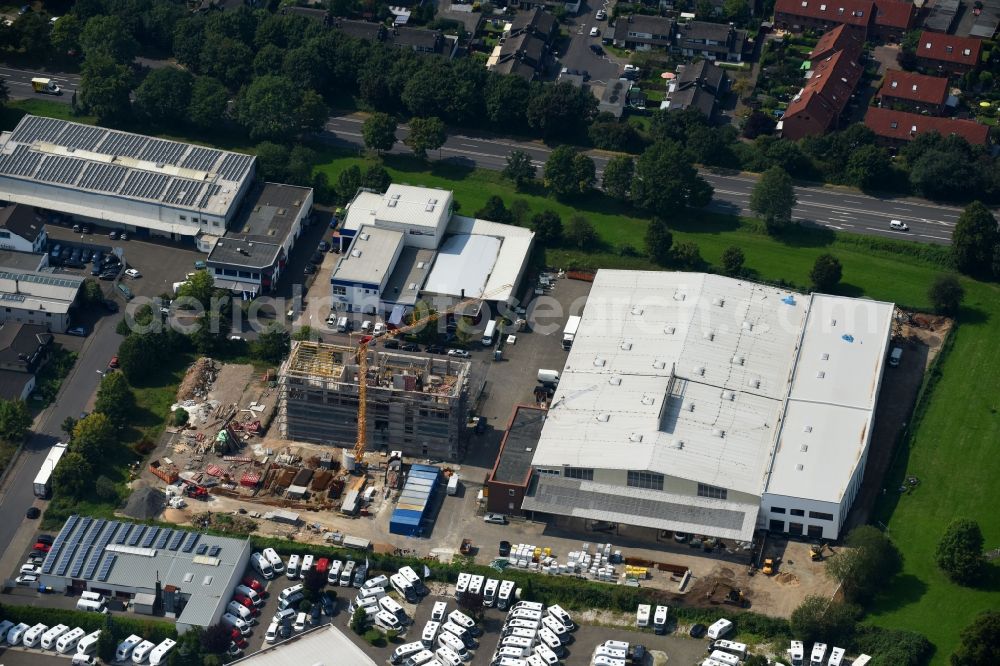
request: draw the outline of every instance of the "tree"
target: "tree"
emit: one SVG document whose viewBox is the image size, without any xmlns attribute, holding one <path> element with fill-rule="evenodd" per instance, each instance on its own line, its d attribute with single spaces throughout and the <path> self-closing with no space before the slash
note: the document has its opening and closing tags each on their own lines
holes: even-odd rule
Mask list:
<svg viewBox="0 0 1000 666">
<path fill-rule="evenodd" d="M 666 265 L 670 259 L 670 253 L 673 242 L 673 238 L 665 220 L 655 215 L 649 222 L 645 235 L 645 243 L 647 252 L 654 262 L 661 265 Z"/>
<path fill-rule="evenodd" d="M 69 498 L 78 499 L 82 497 L 92 481 L 92 467 L 83 456 L 73 451 L 67 451 L 52 472 L 51 480 L 54 492 L 59 495 Z"/>
<path fill-rule="evenodd" d="M 364 122 L 362 130 L 365 146 L 370 150 L 374 150 L 380 153 L 391 149 L 397 140 L 396 136 L 397 126 L 396 120 L 386 113 L 377 112 L 370 115 Z"/>
<path fill-rule="evenodd" d="M 979 579 L 986 565 L 983 550 L 984 539 L 979 524 L 972 520 L 960 518 L 952 521 L 946 529 L 936 549 L 935 558 L 937 564 L 951 580 L 962 585 L 971 586 L 981 582 Z"/>
<path fill-rule="evenodd" d="M 387 190 L 392 181 L 389 173 L 380 164 L 373 164 L 367 168 L 362 177 L 361 183 L 361 187 L 368 188 L 378 192 L 383 192 Z"/>
<path fill-rule="evenodd" d="M 118 491 L 113 481 L 104 475 L 99 475 L 94 483 L 95 494 L 101 499 L 106 501 L 117 500 L 118 498 Z"/>
<path fill-rule="evenodd" d="M 822 596 L 810 595 L 792 612 L 790 623 L 793 635 L 807 645 L 821 640 L 833 644 L 843 645 L 849 643 L 853 633 L 856 620 L 861 610 L 853 605 L 831 600 Z"/>
<path fill-rule="evenodd" d="M 162 364 L 161 349 L 156 345 L 150 343 L 160 336 L 156 334 L 146 334 L 144 335 L 127 335 L 119 347 L 118 353 L 120 368 L 122 373 L 130 383 L 137 384 L 156 370 Z"/>
<path fill-rule="evenodd" d="M 993 666 L 1000 663 L 1000 611 L 994 610 L 981 612 L 972 623 L 963 629 L 960 636 L 961 642 L 950 658 L 951 666 Z"/>
<path fill-rule="evenodd" d="M 61 431 L 67 436 L 67 440 L 70 440 L 77 420 L 71 416 L 67 416 L 62 423 L 60 427 Z"/>
<path fill-rule="evenodd" d="M 286 174 L 287 180 L 293 184 L 305 187 L 309 186 L 313 184 L 312 172 L 317 160 L 316 152 L 307 146 L 297 144 L 291 149 L 287 163 Z"/>
<path fill-rule="evenodd" d="M 100 121 L 107 121 L 124 116 L 130 107 L 131 74 L 127 67 L 117 63 L 105 54 L 98 53 L 85 59 L 82 69 L 80 82 L 79 101 L 83 109 L 97 116 Z"/>
<path fill-rule="evenodd" d="M 484 93 L 484 99 L 487 117 L 494 126 L 516 129 L 525 126 L 527 122 L 525 113 L 531 97 L 530 84 L 521 77 L 515 76 L 491 75 L 487 83 Z"/>
<path fill-rule="evenodd" d="M 599 239 L 595 228 L 591 222 L 581 215 L 576 215 L 570 218 L 564 229 L 563 236 L 564 240 L 568 245 L 581 250 L 585 250 L 595 246 Z"/>
<path fill-rule="evenodd" d="M 556 213 L 550 210 L 546 210 L 534 215 L 531 219 L 531 228 L 535 232 L 537 241 L 543 246 L 550 247 L 558 244 L 562 236 L 562 222 L 560 216 Z"/>
<path fill-rule="evenodd" d="M 230 321 L 225 317 L 207 310 L 199 319 L 198 326 L 192 333 L 190 337 L 195 350 L 201 355 L 213 355 L 219 352 L 226 343 L 230 329 Z"/>
<path fill-rule="evenodd" d="M 225 118 L 229 97 L 228 92 L 223 84 L 217 79 L 205 76 L 200 76 L 195 78 L 191 89 L 190 102 L 186 112 L 186 118 L 194 126 L 203 129 L 219 126 Z"/>
<path fill-rule="evenodd" d="M 250 344 L 250 353 L 252 358 L 273 364 L 279 363 L 290 351 L 290 334 L 282 325 L 275 323 L 259 334 L 257 339 Z"/>
<path fill-rule="evenodd" d="M 91 18 L 86 22 L 80 35 L 80 45 L 85 57 L 89 58 L 96 54 L 106 55 L 114 61 L 123 64 L 131 63 L 137 54 L 140 46 L 123 19 L 116 15 L 99 15 Z"/>
<path fill-rule="evenodd" d="M 314 595 L 319 592 L 327 582 L 325 573 L 318 571 L 314 566 L 303 578 L 303 584 L 306 589 Z"/>
<path fill-rule="evenodd" d="M 446 129 L 442 119 L 435 117 L 427 118 L 414 118 L 409 121 L 409 133 L 404 142 L 420 159 L 425 159 L 427 151 L 439 149 L 447 139 Z"/>
<path fill-rule="evenodd" d="M 919 194 L 930 199 L 954 201 L 972 197 L 980 188 L 981 176 L 967 146 L 963 149 L 950 146 L 929 149 L 912 162 L 910 169 L 910 182 Z"/>
<path fill-rule="evenodd" d="M 12 36 L 17 46 L 30 56 L 44 56 L 50 48 L 50 38 L 51 24 L 47 15 L 41 12 L 29 11 L 16 18 L 12 27 Z"/>
<path fill-rule="evenodd" d="M 74 55 L 80 50 L 80 35 L 82 24 L 80 18 L 73 13 L 63 15 L 52 27 L 50 34 L 50 41 L 53 51 L 61 56 Z"/>
<path fill-rule="evenodd" d="M 775 122 L 766 114 L 760 111 L 754 111 L 747 119 L 743 127 L 743 136 L 751 140 L 755 139 L 759 136 L 769 134 L 773 132 L 775 128 Z"/>
<path fill-rule="evenodd" d="M 361 635 L 367 623 L 367 615 L 364 608 L 359 605 L 355 610 L 350 619 L 349 626 L 357 635 Z"/>
<path fill-rule="evenodd" d="M 482 208 L 475 212 L 474 216 L 479 219 L 483 219 L 510 225 L 513 221 L 513 217 L 510 211 L 506 207 L 502 198 L 496 195 L 491 195 Z"/>
<path fill-rule="evenodd" d="M 83 304 L 90 306 L 95 306 L 102 305 L 104 300 L 104 293 L 97 281 L 90 278 L 86 278 L 83 283 L 81 293 L 81 300 Z"/>
<path fill-rule="evenodd" d="M 527 152 L 520 150 L 514 150 L 506 157 L 506 165 L 502 172 L 502 176 L 513 182 L 517 189 L 522 189 L 527 185 L 534 181 L 537 169 Z M 504 77 L 507 78 L 518 78 L 516 77 Z"/>
<path fill-rule="evenodd" d="M 964 274 L 980 277 L 988 275 L 991 270 L 994 249 L 1000 240 L 996 220 L 990 210 L 981 201 L 974 201 L 965 208 L 956 223 L 952 237 L 952 255 L 957 269 Z"/>
<path fill-rule="evenodd" d="M 545 164 L 543 181 L 545 186 L 558 196 L 563 196 L 577 191 L 574 169 L 574 161 L 577 151 L 573 146 L 562 145 L 552 151 Z"/>
<path fill-rule="evenodd" d="M 745 23 L 750 17 L 750 8 L 746 0 L 726 0 L 723 4 L 722 11 L 723 17 L 729 22 L 733 22 L 739 24 Z"/>
<path fill-rule="evenodd" d="M 572 165 L 575 189 L 578 193 L 585 194 L 592 189 L 596 181 L 596 166 L 593 159 L 582 153 L 578 153 L 573 158 Z"/>
<path fill-rule="evenodd" d="M 546 138 L 562 137 L 567 139 L 582 138 L 587 125 L 595 115 L 598 101 L 589 90 L 577 87 L 569 82 L 535 87 L 527 108 L 526 116 L 529 126 L 537 130 Z"/>
<path fill-rule="evenodd" d="M 842 277 L 842 267 L 840 261 L 834 256 L 828 253 L 824 253 L 815 260 L 814 265 L 810 272 L 810 277 L 813 286 L 813 290 L 819 292 L 828 292 L 834 289 L 840 281 Z"/>
<path fill-rule="evenodd" d="M 24 439 L 32 425 L 33 420 L 25 402 L 19 400 L 0 400 L 0 438 L 10 443 L 17 443 Z"/>
<path fill-rule="evenodd" d="M 207 310 L 211 307 L 211 299 L 215 292 L 214 281 L 213 275 L 207 270 L 194 271 L 194 275 L 185 282 L 178 288 L 177 292 L 178 298 L 191 298 L 198 302 L 201 306 Z"/>
<path fill-rule="evenodd" d="M 635 162 L 630 156 L 617 156 L 610 159 L 604 169 L 602 183 L 602 187 L 607 195 L 620 201 L 626 201 L 629 196 L 635 171 Z"/>
<path fill-rule="evenodd" d="M 94 411 L 106 415 L 113 425 L 118 428 L 125 427 L 135 407 L 135 397 L 123 374 L 119 372 L 109 372 L 102 378 L 98 390 Z"/>
<path fill-rule="evenodd" d="M 846 597 L 849 601 L 862 603 L 872 598 L 901 568 L 901 558 L 899 552 L 886 534 L 871 525 L 862 525 L 850 531 L 845 540 L 846 548 L 842 548 L 826 563 L 827 574 L 839 582 Z"/>
<path fill-rule="evenodd" d="M 114 445 L 116 438 L 115 423 L 105 414 L 96 411 L 80 419 L 76 424 L 70 446 L 70 450 L 77 452 L 88 461 L 93 463 L 104 459 Z"/>
<path fill-rule="evenodd" d="M 100 659 L 109 664 L 115 661 L 117 642 L 110 631 L 102 631 L 98 638 L 98 645 L 97 652 Z"/>
<path fill-rule="evenodd" d="M 315 92 L 297 87 L 289 78 L 275 75 L 265 75 L 257 78 L 242 89 L 236 103 L 236 118 L 254 140 L 270 139 L 277 140 L 286 140 L 306 129 L 314 129 L 316 120 Z"/>
<path fill-rule="evenodd" d="M 704 262 L 701 256 L 699 246 L 693 242 L 688 241 L 679 243 L 672 248 L 670 260 L 677 268 L 688 270 L 697 270 L 703 268 Z"/>
<path fill-rule="evenodd" d="M 725 249 L 721 257 L 724 274 L 731 276 L 737 276 L 741 275 L 744 269 L 745 256 L 741 248 L 737 246 L 730 246 Z"/>
<path fill-rule="evenodd" d="M 263 181 L 285 181 L 290 153 L 288 146 L 268 141 L 259 143 L 254 149 L 257 157 L 257 166 L 258 174 Z"/>
<path fill-rule="evenodd" d="M 964 289 L 955 275 L 951 274 L 938 274 L 928 289 L 928 297 L 935 312 L 945 315 L 952 316 L 957 314 L 964 296 Z"/>
<path fill-rule="evenodd" d="M 165 67 L 152 70 L 135 92 L 134 104 L 139 113 L 151 122 L 176 125 L 185 121 L 190 107 L 194 78 L 188 71 L 169 67 Z"/>
<path fill-rule="evenodd" d="M 867 190 L 884 184 L 891 171 L 891 163 L 888 153 L 883 149 L 874 145 L 865 145 L 859 147 L 850 154 L 846 169 L 846 175 L 849 183 L 863 190 Z"/>
<path fill-rule="evenodd" d="M 763 218 L 767 232 L 771 234 L 779 233 L 791 225 L 792 211 L 797 202 L 792 180 L 788 173 L 782 167 L 774 166 L 765 171 L 751 193 L 750 204 L 751 210 Z"/>
<path fill-rule="evenodd" d="M 688 207 L 702 207 L 710 202 L 713 190 L 711 186 L 698 174 L 686 152 L 677 144 L 671 141 L 660 141 L 646 149 L 636 163 L 635 176 L 632 182 L 631 197 L 636 206 L 651 212 L 678 210 Z"/>
<path fill-rule="evenodd" d="M 206 652 L 212 654 L 224 654 L 229 647 L 231 640 L 231 629 L 226 625 L 220 623 L 207 627 L 201 635 L 200 640 L 201 648 Z"/>
<path fill-rule="evenodd" d="M 338 176 L 337 183 L 334 190 L 340 202 L 346 202 L 353 198 L 361 184 L 362 174 L 359 166 L 352 164 L 341 172 Z"/>
</svg>

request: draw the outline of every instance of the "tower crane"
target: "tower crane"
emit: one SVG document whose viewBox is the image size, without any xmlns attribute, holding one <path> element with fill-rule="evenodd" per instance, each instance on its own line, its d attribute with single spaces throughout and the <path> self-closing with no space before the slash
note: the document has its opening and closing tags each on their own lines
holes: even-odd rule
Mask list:
<svg viewBox="0 0 1000 666">
<path fill-rule="evenodd" d="M 358 388 L 358 424 L 356 445 L 353 452 L 356 466 L 360 466 L 366 449 L 367 425 L 367 393 L 368 351 L 375 338 L 368 336 L 364 336 L 359 343 L 357 350 L 359 371 Z M 399 336 L 433 322 L 442 317 L 463 310 L 470 305 L 482 302 L 491 296 L 510 288 L 512 284 L 507 284 L 476 297 L 466 299 L 439 312 L 431 312 L 427 315 L 406 325 L 387 332 L 381 337 L 387 339 Z"/>
</svg>

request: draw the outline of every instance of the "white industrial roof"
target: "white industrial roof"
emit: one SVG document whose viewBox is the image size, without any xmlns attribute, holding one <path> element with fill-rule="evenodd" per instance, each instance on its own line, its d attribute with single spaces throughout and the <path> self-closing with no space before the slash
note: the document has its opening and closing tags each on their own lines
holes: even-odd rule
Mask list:
<svg viewBox="0 0 1000 666">
<path fill-rule="evenodd" d="M 357 232 L 364 224 L 373 224 L 375 212 L 381 205 L 383 194 L 367 191 L 359 191 L 347 207 L 344 221 L 342 226 L 343 230 Z"/>
<path fill-rule="evenodd" d="M 436 230 L 441 229 L 446 225 L 451 214 L 452 192 L 448 190 L 395 184 L 391 184 L 380 198 L 379 205 L 375 212 L 375 217 L 380 221 L 413 227 L 418 226 Z"/>
<path fill-rule="evenodd" d="M 337 666 L 350 664 L 350 666 L 376 666 L 376 662 L 334 625 L 330 624 L 306 632 L 238 660 L 229 663 L 250 666 L 287 666 L 291 664 L 298 664 L 302 666 Z"/>
<path fill-rule="evenodd" d="M 525 228 L 462 216 L 453 215 L 447 231 L 453 234 L 469 234 L 496 238 L 502 241 L 482 293 L 490 294 L 489 300 L 498 302 L 503 301 L 510 302 L 530 254 L 535 233 Z"/>
<path fill-rule="evenodd" d="M 889 303 L 814 294 L 804 329 L 773 464 L 765 493 L 840 503 L 857 463 L 864 454 L 870 436 L 892 319 L 893 306 Z"/>
<path fill-rule="evenodd" d="M 67 312 L 75 299 L 84 279 L 71 274 L 58 274 L 42 271 L 28 271 L 16 270 L 0 266 L 0 300 L 6 307 L 63 314 Z"/>
<path fill-rule="evenodd" d="M 475 297 L 485 293 L 485 287 L 500 250 L 501 240 L 488 236 L 454 235 L 448 237 L 438 249 L 432 270 L 424 286 L 424 290 L 431 293 L 455 296 Z"/>
<path fill-rule="evenodd" d="M 380 285 L 385 282 L 392 271 L 400 248 L 403 243 L 403 232 L 366 225 L 360 228 L 348 250 L 339 259 L 332 276 L 334 281 Z"/>
</svg>

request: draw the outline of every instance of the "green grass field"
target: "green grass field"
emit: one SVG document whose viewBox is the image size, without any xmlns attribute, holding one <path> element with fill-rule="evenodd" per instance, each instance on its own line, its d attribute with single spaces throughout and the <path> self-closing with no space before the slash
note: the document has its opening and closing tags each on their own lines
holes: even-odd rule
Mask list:
<svg viewBox="0 0 1000 666">
<path fill-rule="evenodd" d="M 967 294 L 955 345 L 940 367 L 942 376 L 913 439 L 912 451 L 902 453 L 893 472 L 900 479 L 904 473 L 922 479 L 917 491 L 879 507 L 879 516 L 904 554 L 904 570 L 879 599 L 867 621 L 884 626 L 914 630 L 927 636 L 937 648 L 934 664 L 945 664 L 957 641 L 959 632 L 982 610 L 1000 607 L 1000 576 L 994 576 L 981 591 L 962 588 L 949 583 L 933 564 L 933 551 L 945 524 L 953 517 L 966 516 L 980 521 L 989 549 L 1000 544 L 1000 515 L 990 509 L 1000 465 L 991 445 L 1000 439 L 1000 354 L 996 353 L 994 324 L 1000 319 L 1000 286 L 963 279 Z M 804 229 L 779 242 L 759 233 L 754 223 L 722 215 L 698 215 L 669 219 L 675 240 L 697 242 L 706 261 L 717 266 L 724 248 L 735 244 L 744 250 L 748 267 L 761 279 L 809 285 L 808 273 L 816 256 L 829 251 L 841 260 L 845 273 L 840 293 L 891 301 L 915 309 L 928 309 L 927 289 L 946 255 L 943 250 L 902 243 L 873 244 L 868 238 Z M 579 213 L 595 224 L 605 246 L 601 252 L 587 253 L 564 250 L 548 250 L 544 259 L 549 266 L 566 267 L 658 269 L 646 257 L 621 257 L 617 249 L 626 244 L 641 249 L 646 221 L 628 209 L 597 195 L 577 199 L 573 208 L 537 192 L 519 193 L 496 173 L 439 164 L 426 165 L 411 158 L 388 157 L 385 166 L 396 182 L 453 189 L 463 214 L 473 214 L 492 194 L 500 195 L 509 207 L 514 199 L 524 199 L 534 212 L 550 208 L 565 220 Z M 329 153 L 320 167 L 334 183 L 341 170 L 351 164 L 366 165 L 365 159 Z"/>
</svg>

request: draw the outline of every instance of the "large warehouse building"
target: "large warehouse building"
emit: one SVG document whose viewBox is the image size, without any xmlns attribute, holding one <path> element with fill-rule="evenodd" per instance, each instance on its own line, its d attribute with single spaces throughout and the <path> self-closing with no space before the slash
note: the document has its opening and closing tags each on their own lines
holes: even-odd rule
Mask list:
<svg viewBox="0 0 1000 666">
<path fill-rule="evenodd" d="M 39 583 L 59 593 L 68 590 L 97 592 L 109 597 L 127 600 L 139 595 L 155 595 L 160 583 L 163 610 L 166 616 L 176 618 L 177 632 L 182 633 L 193 627 L 207 627 L 218 623 L 233 592 L 246 570 L 251 551 L 250 541 L 118 521 L 74 515 L 69 517 L 54 541 L 43 563 Z"/>
<path fill-rule="evenodd" d="M 521 507 L 526 510 L 749 542 L 757 528 L 816 538 L 836 538 L 859 488 L 863 476 L 894 312 L 890 303 L 817 294 L 805 296 L 773 287 L 708 274 L 603 270 L 598 273 L 532 460 L 537 477 Z"/>
</svg>

